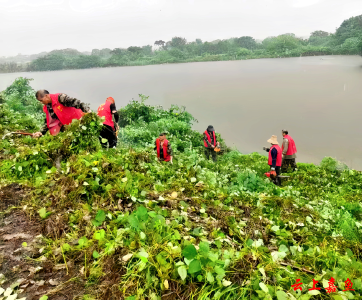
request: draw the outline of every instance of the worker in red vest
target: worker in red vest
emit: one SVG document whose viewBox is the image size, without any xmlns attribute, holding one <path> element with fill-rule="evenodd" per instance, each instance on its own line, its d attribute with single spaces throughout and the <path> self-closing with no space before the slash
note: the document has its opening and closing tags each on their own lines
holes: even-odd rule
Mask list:
<svg viewBox="0 0 362 300">
<path fill-rule="evenodd" d="M 266 147 L 262 148 L 268 152 L 269 152 L 268 163 L 270 167 L 271 172 L 270 173 L 272 176 L 274 184 L 279 185 L 280 185 L 280 179 L 277 177 L 281 174 L 282 156 L 282 151 L 278 144 L 277 137 L 278 136 L 272 135 L 272 136 L 267 142 L 272 144 L 270 145 L 273 145 L 269 148 L 264 148 Z"/>
<path fill-rule="evenodd" d="M 161 133 L 159 136 L 159 138 L 157 138 L 155 143 L 156 145 L 155 150 L 157 150 L 157 156 L 159 160 L 160 161 L 164 161 L 172 163 L 173 156 L 172 155 L 172 149 L 170 143 L 166 138 L 166 133 Z"/>
<path fill-rule="evenodd" d="M 204 135 L 204 139 L 205 153 L 207 160 L 209 159 L 210 155 L 211 154 L 213 161 L 216 162 L 217 160 L 217 155 L 215 151 L 215 148 L 220 146 L 219 142 L 217 142 L 215 131 L 212 125 L 209 125 L 207 129 L 205 131 L 203 135 Z"/>
<path fill-rule="evenodd" d="M 282 150 L 282 164 L 281 168 L 283 173 L 287 172 L 287 171 L 290 165 L 294 172 L 297 167 L 296 162 L 296 160 L 295 162 L 297 150 L 294 140 L 288 135 L 288 130 L 282 130 L 283 139 Z"/>
<path fill-rule="evenodd" d="M 105 117 L 105 121 L 103 123 L 103 128 L 100 134 L 100 141 L 103 148 L 107 148 L 107 142 L 102 141 L 102 139 L 108 140 L 109 148 L 116 147 L 117 143 L 116 127 L 118 128 L 119 115 L 116 108 L 114 99 L 111 97 L 106 98 L 106 102 L 100 105 L 97 112 L 98 116 Z M 113 121 L 113 117 L 114 115 L 115 123 Z"/>
<path fill-rule="evenodd" d="M 65 94 L 61 93 L 55 94 L 51 94 L 46 90 L 40 90 L 36 92 L 36 96 L 37 100 L 44 104 L 43 110 L 46 115 L 45 123 L 41 130 L 33 134 L 33 137 L 40 137 L 46 133 L 49 129 L 50 134 L 54 136 L 64 129 L 63 125 L 69 125 L 73 119 L 80 119 L 84 113 L 90 112 L 89 106 L 75 98 L 72 98 Z"/>
</svg>

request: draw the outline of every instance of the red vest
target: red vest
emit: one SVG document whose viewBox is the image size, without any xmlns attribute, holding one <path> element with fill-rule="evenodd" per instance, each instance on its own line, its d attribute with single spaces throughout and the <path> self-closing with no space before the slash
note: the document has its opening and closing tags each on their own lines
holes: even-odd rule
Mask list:
<svg viewBox="0 0 362 300">
<path fill-rule="evenodd" d="M 268 165 L 272 166 L 270 165 L 272 165 L 272 161 L 271 150 L 274 148 L 276 148 L 278 152 L 277 157 L 276 165 L 278 168 L 278 166 L 280 167 L 282 163 L 282 152 L 280 147 L 278 146 L 280 145 L 274 145 L 270 148 L 269 153 Z"/>
<path fill-rule="evenodd" d="M 207 129 L 204 133 L 205 133 L 208 139 L 209 143 L 211 143 L 211 138 L 208 132 L 207 133 Z M 214 146 L 216 146 L 216 144 L 215 131 L 213 131 L 213 134 Z M 205 140 L 204 141 L 204 146 L 207 147 L 208 147 L 208 146 Z"/>
<path fill-rule="evenodd" d="M 112 113 L 110 107 L 112 103 L 108 101 L 104 102 L 106 103 L 100 105 L 97 112 L 98 116 L 103 117 L 104 115 L 105 119 L 105 120 L 103 124 L 106 125 L 110 126 L 115 130 L 113 121 L 112 117 Z"/>
<path fill-rule="evenodd" d="M 168 141 L 166 138 L 163 142 L 163 154 L 164 160 L 168 162 L 169 160 L 170 162 L 171 157 L 167 152 Z M 157 153 L 157 157 L 160 158 L 160 140 L 158 137 L 156 140 Z"/>
<path fill-rule="evenodd" d="M 72 121 L 74 119 L 80 119 L 83 115 L 83 113 L 81 109 L 77 109 L 73 107 L 67 107 L 58 102 L 58 98 L 59 94 L 50 94 L 50 97 L 52 101 L 52 107 L 54 112 L 57 116 L 62 125 L 69 125 Z M 46 105 L 43 105 L 43 110 L 46 115 L 47 123 L 48 129 L 50 120 L 48 110 Z M 53 135 L 51 131 L 50 133 Z"/>
<path fill-rule="evenodd" d="M 282 138 L 288 139 L 288 149 L 286 155 L 292 155 L 296 153 L 297 151 L 294 140 L 288 135 L 286 135 Z M 283 147 L 282 145 L 282 149 L 283 151 Z"/>
</svg>

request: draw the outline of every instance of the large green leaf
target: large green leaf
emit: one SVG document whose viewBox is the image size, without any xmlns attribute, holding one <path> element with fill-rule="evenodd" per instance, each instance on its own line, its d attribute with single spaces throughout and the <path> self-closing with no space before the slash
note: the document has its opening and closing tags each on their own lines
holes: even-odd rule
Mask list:
<svg viewBox="0 0 362 300">
<path fill-rule="evenodd" d="M 38 211 L 39 215 L 42 219 L 46 219 L 52 212 L 47 212 L 46 208 L 44 207 L 42 208 Z"/>
<path fill-rule="evenodd" d="M 104 229 L 102 229 L 98 231 L 94 234 L 94 239 L 99 240 L 100 240 L 104 239 L 106 234 Z"/>
<path fill-rule="evenodd" d="M 191 274 L 201 271 L 201 262 L 198 260 L 194 260 L 190 263 L 189 267 L 188 272 Z"/>
<path fill-rule="evenodd" d="M 71 246 L 67 243 L 64 243 L 62 246 L 63 253 L 64 252 L 66 252 L 71 250 Z"/>
<path fill-rule="evenodd" d="M 214 277 L 211 272 L 207 272 L 207 273 L 206 277 L 208 282 L 211 283 L 215 282 L 214 281 Z"/>
<path fill-rule="evenodd" d="M 158 262 L 161 266 L 167 266 L 169 263 L 168 264 L 167 259 L 169 255 L 166 251 L 163 251 L 159 253 L 156 257 L 156 258 Z"/>
<path fill-rule="evenodd" d="M 137 216 L 140 221 L 144 221 L 147 220 L 148 216 L 148 213 L 147 209 L 143 206 L 139 206 L 136 212 L 136 214 Z"/>
<path fill-rule="evenodd" d="M 133 214 L 129 216 L 128 221 L 131 226 L 132 227 L 138 229 L 139 227 L 139 222 L 137 218 L 136 219 L 135 214 L 134 216 Z"/>
<path fill-rule="evenodd" d="M 199 245 L 199 252 L 202 256 L 207 257 L 208 254 L 210 249 L 209 247 L 209 243 L 205 242 L 201 242 Z"/>
<path fill-rule="evenodd" d="M 283 244 L 281 246 L 280 244 L 279 251 L 279 252 L 283 252 L 288 253 L 289 251 L 288 247 Z"/>
<path fill-rule="evenodd" d="M 78 240 L 78 243 L 80 248 L 87 247 L 88 245 L 88 239 L 84 236 L 82 237 Z"/>
<path fill-rule="evenodd" d="M 98 222 L 102 222 L 100 223 L 104 222 L 105 218 L 106 220 L 106 214 L 104 210 L 98 210 L 96 215 L 95 218 L 95 220 Z"/>
<path fill-rule="evenodd" d="M 103 225 L 101 224 L 105 221 L 106 217 L 106 214 L 104 210 L 98 210 L 96 216 L 94 217 L 96 218 L 91 221 L 93 225 L 97 227 Z"/>
<path fill-rule="evenodd" d="M 178 269 L 178 273 L 183 281 L 184 280 L 185 280 L 187 276 L 187 271 L 185 266 L 180 266 Z"/>
<path fill-rule="evenodd" d="M 197 255 L 197 251 L 195 247 L 193 246 L 195 245 L 187 245 L 182 251 L 182 255 L 189 260 L 194 259 Z"/>
<path fill-rule="evenodd" d="M 288 298 L 287 294 L 283 291 L 277 291 L 276 294 L 278 300 L 288 300 Z"/>
</svg>

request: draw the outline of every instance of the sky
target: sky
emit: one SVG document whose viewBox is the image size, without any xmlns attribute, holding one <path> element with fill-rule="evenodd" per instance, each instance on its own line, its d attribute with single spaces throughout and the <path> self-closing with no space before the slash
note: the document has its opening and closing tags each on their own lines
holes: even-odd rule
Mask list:
<svg viewBox="0 0 362 300">
<path fill-rule="evenodd" d="M 0 56 L 13 56 L 19 54 L 33 54 L 56 49 L 74 48 L 80 51 L 88 51 L 105 48 L 125 48 L 133 46 L 153 45 L 156 40 L 168 41 L 175 36 L 185 37 L 189 41 L 193 41 L 197 38 L 208 41 L 248 35 L 260 39 L 285 33 L 293 33 L 301 37 L 308 37 L 314 30 L 322 30 L 332 32 L 347 18 L 362 14 L 362 0 L 0 0 Z"/>
</svg>

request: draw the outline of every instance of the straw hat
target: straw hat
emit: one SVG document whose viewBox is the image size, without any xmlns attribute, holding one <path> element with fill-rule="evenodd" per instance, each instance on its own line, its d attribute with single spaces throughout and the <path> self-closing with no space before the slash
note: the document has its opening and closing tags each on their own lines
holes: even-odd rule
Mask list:
<svg viewBox="0 0 362 300">
<path fill-rule="evenodd" d="M 276 135 L 272 135 L 272 137 L 268 140 L 266 141 L 269 143 L 273 144 L 277 144 L 278 146 L 277 136 Z"/>
</svg>

